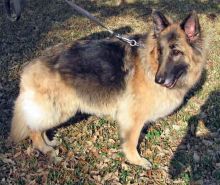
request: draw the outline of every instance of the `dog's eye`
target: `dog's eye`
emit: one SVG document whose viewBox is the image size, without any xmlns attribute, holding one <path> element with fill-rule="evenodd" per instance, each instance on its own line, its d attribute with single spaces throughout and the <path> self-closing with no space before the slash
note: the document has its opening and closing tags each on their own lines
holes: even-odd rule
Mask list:
<svg viewBox="0 0 220 185">
<path fill-rule="evenodd" d="M 182 55 L 182 52 L 178 50 L 174 49 L 176 50 L 172 50 L 172 55 L 175 56 Z"/>
</svg>

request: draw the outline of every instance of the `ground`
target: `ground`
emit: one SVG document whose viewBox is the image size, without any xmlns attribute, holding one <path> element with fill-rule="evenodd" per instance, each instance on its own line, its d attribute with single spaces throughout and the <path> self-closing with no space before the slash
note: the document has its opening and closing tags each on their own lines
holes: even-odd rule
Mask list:
<svg viewBox="0 0 220 185">
<path fill-rule="evenodd" d="M 153 167 L 150 171 L 128 163 L 121 150 L 117 123 L 107 117 L 100 118 L 93 116 L 78 115 L 63 126 L 54 131 L 55 137 L 62 143 L 57 149 L 58 156 L 53 160 L 32 149 L 30 139 L 13 146 L 8 144 L 6 139 L 9 132 L 13 103 L 18 93 L 19 74 L 23 65 L 41 54 L 44 49 L 61 42 L 69 43 L 77 39 L 98 39 L 110 36 L 103 29 L 76 13 L 62 0 L 47 1 L 41 0 L 31 0 L 27 2 L 21 18 L 18 22 L 11 22 L 6 19 L 2 1 L 0 5 L 0 128 L 0 184 L 100 184 L 181 184 L 194 184 L 215 185 L 220 184 L 220 52 L 220 5 L 218 0 L 181 0 L 177 1 L 165 0 L 155 0 L 149 1 L 141 0 L 128 4 L 124 4 L 116 7 L 114 1 L 100 1 L 77 0 L 76 2 L 101 20 L 109 27 L 121 33 L 130 34 L 148 32 L 153 24 L 150 15 L 152 9 L 158 9 L 177 20 L 184 18 L 190 10 L 196 10 L 199 16 L 202 29 L 207 39 L 207 64 L 201 82 L 193 91 L 189 93 L 183 106 L 171 116 L 151 124 L 142 134 L 143 138 L 140 144 L 141 155 L 152 161 Z"/>
</svg>

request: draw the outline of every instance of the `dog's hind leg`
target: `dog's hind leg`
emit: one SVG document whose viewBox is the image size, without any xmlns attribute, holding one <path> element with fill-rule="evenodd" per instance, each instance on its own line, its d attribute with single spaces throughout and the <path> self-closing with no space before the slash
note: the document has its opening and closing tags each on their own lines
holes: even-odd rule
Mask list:
<svg viewBox="0 0 220 185">
<path fill-rule="evenodd" d="M 23 94 L 20 94 L 15 103 L 14 109 L 14 113 L 13 115 L 11 129 L 9 139 L 11 141 L 17 143 L 22 140 L 28 137 L 28 135 L 31 139 L 33 143 L 34 148 L 35 148 L 39 150 L 43 153 L 46 153 L 53 150 L 53 148 L 52 147 L 47 145 L 42 136 L 42 133 L 39 131 L 31 131 L 33 130 L 29 127 L 30 123 L 28 125 L 28 121 L 30 121 L 31 118 L 30 117 L 32 115 L 25 114 L 28 113 L 24 110 L 26 110 L 24 107 L 24 98 Z M 29 110 L 31 110 L 31 107 L 28 107 Z M 30 118 L 28 119 L 26 118 L 28 117 Z M 32 119 L 34 119 L 33 116 Z"/>
<path fill-rule="evenodd" d="M 28 137 L 28 135 L 31 139 L 33 143 L 34 148 L 39 149 L 42 153 L 46 153 L 53 150 L 52 146 L 47 145 L 46 142 L 43 137 L 43 131 L 48 128 L 44 128 L 45 126 L 49 128 L 50 128 L 50 125 L 44 124 L 44 121 L 47 121 L 52 120 L 48 117 L 46 117 L 44 112 L 40 105 L 31 97 L 26 95 L 28 94 L 23 92 L 18 97 L 15 103 L 13 116 L 12 121 L 11 129 L 10 133 L 9 140 L 16 143 Z"/>
<path fill-rule="evenodd" d="M 12 140 L 16 142 L 26 138 L 28 135 L 33 143 L 34 148 L 39 149 L 42 153 L 46 153 L 52 151 L 56 143 L 48 140 L 47 137 L 44 137 L 44 132 L 59 125 L 67 120 L 72 116 L 74 116 L 76 109 L 66 101 L 62 103 L 58 98 L 52 98 L 47 94 L 41 94 L 37 91 L 29 90 L 21 92 L 21 93 L 16 101 L 15 107 L 10 136 L 11 136 Z"/>
<path fill-rule="evenodd" d="M 13 116 L 11 125 L 10 134 L 8 139 L 12 142 L 17 143 L 22 140 L 27 138 L 29 135 L 30 129 L 29 129 L 27 124 L 21 107 L 22 107 L 22 96 L 19 95 L 16 101 L 15 102 L 13 113 Z"/>
<path fill-rule="evenodd" d="M 33 147 L 38 150 L 45 154 L 49 152 L 53 152 L 54 150 L 52 146 L 47 145 L 43 137 L 43 133 L 38 131 L 31 131 L 30 134 L 30 138 L 32 141 Z"/>
<path fill-rule="evenodd" d="M 46 144 L 52 147 L 55 147 L 59 145 L 61 143 L 55 138 L 52 139 L 54 140 L 49 140 L 47 136 L 46 132 L 43 132 L 43 138 Z"/>
</svg>

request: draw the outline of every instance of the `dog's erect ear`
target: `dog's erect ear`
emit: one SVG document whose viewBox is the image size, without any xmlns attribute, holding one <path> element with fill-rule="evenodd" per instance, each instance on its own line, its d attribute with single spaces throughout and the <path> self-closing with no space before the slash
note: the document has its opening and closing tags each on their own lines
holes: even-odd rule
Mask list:
<svg viewBox="0 0 220 185">
<path fill-rule="evenodd" d="M 154 26 L 154 33 L 156 37 L 158 37 L 161 31 L 165 29 L 166 27 L 170 25 L 170 24 L 169 20 L 160 12 L 158 11 L 154 11 L 153 10 L 152 15 Z"/>
<path fill-rule="evenodd" d="M 199 22 L 199 19 L 195 11 L 192 11 L 183 21 L 180 25 L 180 26 L 184 31 L 186 35 L 190 42 L 196 41 L 195 40 L 200 37 L 198 37 L 200 33 L 201 30 Z"/>
</svg>

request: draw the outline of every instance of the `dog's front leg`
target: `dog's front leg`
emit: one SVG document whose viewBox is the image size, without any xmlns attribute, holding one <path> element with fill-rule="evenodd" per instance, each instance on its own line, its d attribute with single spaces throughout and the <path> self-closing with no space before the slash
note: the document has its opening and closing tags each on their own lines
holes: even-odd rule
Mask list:
<svg viewBox="0 0 220 185">
<path fill-rule="evenodd" d="M 125 120 L 130 122 L 128 122 L 123 124 L 119 124 L 121 125 L 121 130 L 122 144 L 122 148 L 125 155 L 129 162 L 133 164 L 142 166 L 147 169 L 151 168 L 152 165 L 151 164 L 148 160 L 140 156 L 137 150 L 137 147 L 140 134 L 142 129 L 144 125 L 144 121 L 140 121 L 142 120 L 138 118 L 134 119 L 136 118 L 132 119 L 129 119 Z"/>
</svg>

